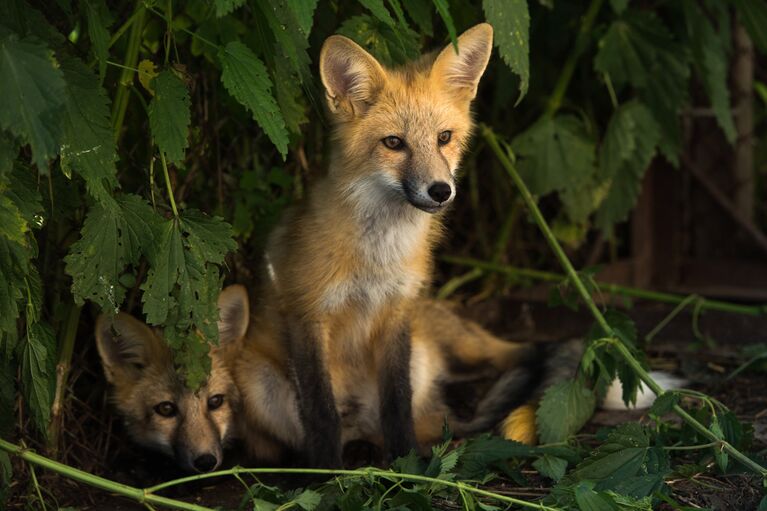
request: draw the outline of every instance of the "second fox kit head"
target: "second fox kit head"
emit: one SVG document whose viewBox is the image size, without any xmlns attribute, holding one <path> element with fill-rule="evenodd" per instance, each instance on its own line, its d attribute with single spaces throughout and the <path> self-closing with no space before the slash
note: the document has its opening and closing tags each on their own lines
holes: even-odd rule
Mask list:
<svg viewBox="0 0 767 511">
<path fill-rule="evenodd" d="M 106 377 L 112 385 L 112 400 L 123 419 L 129 434 L 138 444 L 169 454 L 185 470 L 196 472 L 207 472 L 219 467 L 223 457 L 223 448 L 229 440 L 236 436 L 236 418 L 240 399 L 238 390 L 218 351 L 225 348 L 216 348 L 211 352 L 212 368 L 208 379 L 197 391 L 187 388 L 175 367 L 170 349 L 154 330 L 128 314 L 120 313 L 112 318 L 102 315 L 98 320 L 96 330 L 97 345 Z M 227 332 L 222 330 L 222 345 L 228 341 Z M 222 317 L 240 312 L 221 310 Z M 241 336 L 240 332 L 232 332 L 230 337 Z"/>
<path fill-rule="evenodd" d="M 402 201 L 430 213 L 441 210 L 455 195 L 455 174 L 472 129 L 470 104 L 476 93 L 479 80 L 485 69 L 492 49 L 492 26 L 484 23 L 472 27 L 458 38 L 458 54 L 450 44 L 435 57 L 429 56 L 401 68 L 387 69 L 357 44 L 342 36 L 331 36 L 324 44 L 320 58 L 320 75 L 325 86 L 330 110 L 335 120 L 344 164 L 331 171 L 347 173 L 341 177 L 349 186 L 349 193 L 367 197 L 401 197 Z"/>
</svg>

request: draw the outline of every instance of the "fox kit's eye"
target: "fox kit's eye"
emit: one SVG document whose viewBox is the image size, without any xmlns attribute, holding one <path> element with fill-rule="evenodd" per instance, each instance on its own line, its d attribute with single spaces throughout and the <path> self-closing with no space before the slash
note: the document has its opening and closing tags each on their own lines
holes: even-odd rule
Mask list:
<svg viewBox="0 0 767 511">
<path fill-rule="evenodd" d="M 214 410 L 218 408 L 223 404 L 224 400 L 224 395 L 220 394 L 218 394 L 213 396 L 208 399 L 208 407 L 210 410 Z"/>
<path fill-rule="evenodd" d="M 164 417 L 174 417 L 177 413 L 177 408 L 175 404 L 169 401 L 164 401 L 155 406 L 154 409 L 156 413 Z"/>
<path fill-rule="evenodd" d="M 401 138 L 394 136 L 386 136 L 382 141 L 384 145 L 388 148 L 392 150 L 400 150 L 404 148 L 404 142 Z"/>
<path fill-rule="evenodd" d="M 450 142 L 452 134 L 451 130 L 447 130 L 440 133 L 439 133 L 438 137 L 438 141 L 439 145 L 445 145 Z"/>
</svg>

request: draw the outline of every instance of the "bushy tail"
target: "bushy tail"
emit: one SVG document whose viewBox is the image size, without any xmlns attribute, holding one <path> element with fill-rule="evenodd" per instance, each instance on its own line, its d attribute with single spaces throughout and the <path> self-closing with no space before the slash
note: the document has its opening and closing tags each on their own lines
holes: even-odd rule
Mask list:
<svg viewBox="0 0 767 511">
<path fill-rule="evenodd" d="M 651 407 L 656 398 L 655 394 L 641 382 L 637 394 L 637 399 L 635 404 L 631 406 L 627 406 L 622 399 L 622 386 L 620 380 L 616 378 L 609 387 L 605 397 L 600 406 L 602 409 L 609 410 L 644 409 Z M 663 371 L 650 371 L 651 378 L 657 382 L 664 391 L 671 389 L 680 388 L 686 384 L 687 380 Z"/>
</svg>

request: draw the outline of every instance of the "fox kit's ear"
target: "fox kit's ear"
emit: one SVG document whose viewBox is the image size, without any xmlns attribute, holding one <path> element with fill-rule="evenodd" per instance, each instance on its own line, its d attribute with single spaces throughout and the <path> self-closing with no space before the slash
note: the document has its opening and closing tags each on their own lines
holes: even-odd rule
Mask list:
<svg viewBox="0 0 767 511">
<path fill-rule="evenodd" d="M 218 326 L 221 346 L 236 341 L 245 335 L 249 324 L 250 315 L 249 302 L 247 292 L 244 286 L 240 285 L 232 285 L 225 288 L 221 293 L 218 300 L 219 314 Z"/>
<path fill-rule="evenodd" d="M 488 63 L 492 50 L 492 44 L 493 30 L 491 24 L 481 23 L 469 29 L 457 38 L 458 51 L 457 55 L 453 46 L 449 45 L 441 52 L 435 61 L 432 70 L 432 75 L 449 87 L 466 92 L 469 100 L 473 99 L 476 95 L 478 83 Z"/>
<path fill-rule="evenodd" d="M 95 333 L 98 351 L 100 355 L 106 376 L 110 382 L 114 382 L 117 373 L 129 374 L 142 369 L 150 363 L 161 341 L 147 325 L 126 313 L 120 313 L 113 317 L 102 314 L 97 321 Z"/>
<path fill-rule="evenodd" d="M 343 36 L 333 35 L 328 38 L 323 45 L 320 56 L 320 75 L 325 88 L 330 110 L 335 113 L 345 111 L 352 115 L 365 112 L 374 99 L 378 91 L 383 85 L 385 78 L 385 72 L 377 60 L 353 41 Z"/>
</svg>

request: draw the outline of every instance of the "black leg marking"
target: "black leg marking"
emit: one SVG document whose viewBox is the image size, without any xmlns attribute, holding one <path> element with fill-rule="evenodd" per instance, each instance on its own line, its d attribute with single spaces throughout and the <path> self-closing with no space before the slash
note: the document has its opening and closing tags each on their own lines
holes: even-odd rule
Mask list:
<svg viewBox="0 0 767 511">
<path fill-rule="evenodd" d="M 395 330 L 388 338 L 382 339 L 384 343 L 379 378 L 381 422 L 384 441 L 384 455 L 390 460 L 405 455 L 412 449 L 417 448 L 412 412 L 412 392 L 410 378 L 410 367 L 411 345 L 410 333 L 407 327 L 403 326 Z"/>
<path fill-rule="evenodd" d="M 333 396 L 330 378 L 323 361 L 321 339 L 310 326 L 297 320 L 285 324 L 292 363 L 291 367 L 292 377 L 297 389 L 300 415 L 305 434 L 305 454 L 311 467 L 336 468 L 341 466 L 341 427 Z"/>
</svg>

